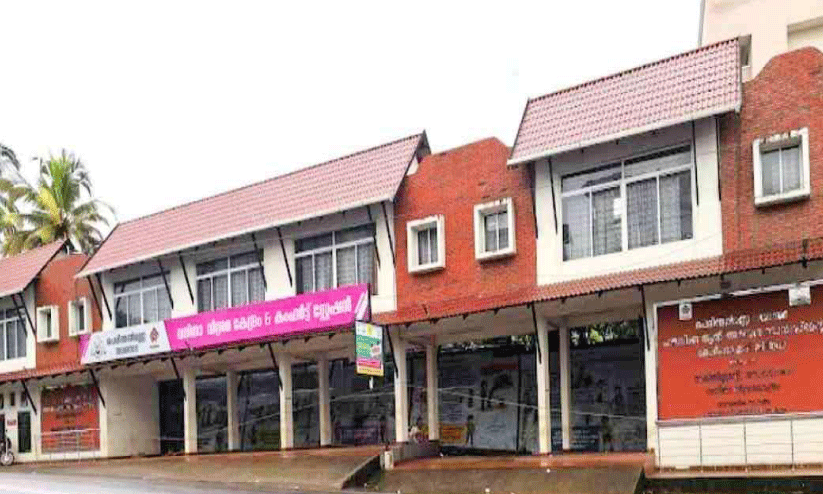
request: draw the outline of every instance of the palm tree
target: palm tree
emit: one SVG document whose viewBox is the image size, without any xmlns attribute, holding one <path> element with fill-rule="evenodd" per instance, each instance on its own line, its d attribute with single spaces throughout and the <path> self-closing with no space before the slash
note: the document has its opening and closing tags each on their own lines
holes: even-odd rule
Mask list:
<svg viewBox="0 0 823 494">
<path fill-rule="evenodd" d="M 92 188 L 88 170 L 82 162 L 64 150 L 58 158 L 53 156 L 46 160 L 40 159 L 40 167 L 38 183 L 35 187 L 25 185 L 13 189 L 12 193 L 2 194 L 16 204 L 15 194 L 19 193 L 27 206 L 19 214 L 20 222 L 16 224 L 11 239 L 4 241 L 3 249 L 7 255 L 14 254 L 61 239 L 70 240 L 74 246 L 84 252 L 89 253 L 101 242 L 103 237 L 99 228 L 109 224 L 103 210 L 113 215 L 113 210 L 106 204 L 92 197 Z"/>
<path fill-rule="evenodd" d="M 0 237 L 1 241 L 0 250 L 4 256 L 24 250 L 22 244 L 23 237 L 19 234 L 23 226 L 23 218 L 18 207 L 19 200 L 26 195 L 26 187 L 16 184 L 10 180 L 4 178 L 0 180 Z"/>
</svg>

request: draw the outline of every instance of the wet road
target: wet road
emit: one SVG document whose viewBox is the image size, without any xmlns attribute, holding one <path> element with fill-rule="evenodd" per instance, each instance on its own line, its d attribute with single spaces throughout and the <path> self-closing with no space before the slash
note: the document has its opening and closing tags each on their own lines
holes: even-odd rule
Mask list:
<svg viewBox="0 0 823 494">
<path fill-rule="evenodd" d="M 0 473 L 0 494 L 136 494 L 140 493 L 177 494 L 192 494 L 196 493 L 209 494 L 236 494 L 269 492 L 280 494 L 294 494 L 301 491 L 268 490 L 262 485 L 259 489 L 249 490 L 230 484 L 219 485 L 203 483 L 191 483 L 117 478 L 93 476 L 43 474 L 37 473 Z"/>
</svg>

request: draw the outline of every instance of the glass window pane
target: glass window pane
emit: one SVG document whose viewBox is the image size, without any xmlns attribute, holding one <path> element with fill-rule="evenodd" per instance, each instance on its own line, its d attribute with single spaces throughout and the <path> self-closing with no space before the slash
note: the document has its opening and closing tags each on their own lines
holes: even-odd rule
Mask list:
<svg viewBox="0 0 823 494">
<path fill-rule="evenodd" d="M 661 171 L 685 165 L 691 164 L 692 160 L 690 146 L 682 146 L 677 148 L 662 151 L 626 160 L 624 173 L 626 178 L 638 176 L 643 174 L 657 171 Z"/>
<path fill-rule="evenodd" d="M 207 312 L 212 310 L 212 300 L 211 279 L 209 278 L 198 280 L 197 284 L 198 304 L 198 312 Z"/>
<path fill-rule="evenodd" d="M 658 228 L 657 179 L 653 178 L 627 184 L 627 212 L 628 240 L 630 249 L 658 244 Z"/>
<path fill-rule="evenodd" d="M 115 293 L 132 292 L 140 289 L 141 285 L 139 279 L 133 280 L 121 283 L 115 283 Z"/>
<path fill-rule="evenodd" d="M 328 252 L 315 255 L 315 291 L 321 291 L 330 289 L 332 286 L 333 278 L 332 253 Z"/>
<path fill-rule="evenodd" d="M 234 307 L 241 306 L 247 304 L 248 300 L 247 301 L 248 290 L 246 273 L 245 270 L 231 273 L 231 306 Z"/>
<path fill-rule="evenodd" d="M 508 217 L 508 211 L 503 211 L 498 214 L 498 244 L 500 249 L 505 249 L 509 247 L 509 240 Z"/>
<path fill-rule="evenodd" d="M 254 252 L 250 252 L 246 253 L 231 256 L 231 261 L 230 263 L 231 267 L 240 267 L 252 265 L 259 264 L 261 259 L 258 253 Z"/>
<path fill-rule="evenodd" d="M 343 286 L 357 283 L 357 264 L 356 247 L 354 246 L 349 247 L 337 250 L 337 286 Z"/>
<path fill-rule="evenodd" d="M 298 294 L 305 293 L 309 293 L 313 291 L 313 263 L 312 256 L 308 256 L 304 257 L 296 258 L 296 274 L 297 292 Z"/>
<path fill-rule="evenodd" d="M 783 173 L 783 192 L 791 191 L 800 189 L 802 185 L 802 176 L 800 156 L 800 148 L 798 144 L 797 146 L 781 149 Z"/>
<path fill-rule="evenodd" d="M 617 181 L 621 179 L 622 172 L 620 163 L 617 163 L 584 172 L 567 175 L 561 178 L 561 191 L 566 192 L 580 189 L 596 185 Z"/>
<path fill-rule="evenodd" d="M 325 234 L 296 240 L 296 252 L 301 252 L 326 247 L 330 247 L 332 244 L 332 233 Z"/>
<path fill-rule="evenodd" d="M 6 349 L 6 323 L 0 323 L 0 360 L 6 360 L 7 356 Z"/>
<path fill-rule="evenodd" d="M 343 230 L 336 233 L 336 244 L 359 240 L 372 238 L 374 231 L 374 224 L 369 224 Z"/>
<path fill-rule="evenodd" d="M 128 301 L 128 297 L 124 296 L 115 297 L 115 323 L 117 328 L 128 326 L 128 315 L 127 311 Z"/>
<path fill-rule="evenodd" d="M 592 193 L 592 227 L 592 242 L 594 255 L 601 255 L 620 251 L 622 247 L 622 234 L 621 211 L 619 202 L 620 196 L 620 189 L 617 187 Z"/>
<path fill-rule="evenodd" d="M 143 288 L 148 288 L 154 286 L 159 286 L 164 285 L 162 276 L 158 274 L 158 275 L 143 278 L 142 285 Z"/>
<path fill-rule="evenodd" d="M 249 283 L 249 302 L 259 302 L 265 300 L 265 289 L 263 281 L 263 274 L 261 268 L 255 268 L 248 271 Z"/>
<path fill-rule="evenodd" d="M 494 252 L 498 250 L 498 214 L 495 213 L 484 215 L 484 230 L 485 244 L 484 246 L 485 252 Z"/>
<path fill-rule="evenodd" d="M 25 327 L 22 322 L 18 320 L 16 324 L 17 330 L 17 335 L 16 339 L 17 347 L 17 351 L 16 356 L 19 358 L 27 356 L 27 341 L 28 335 Z"/>
<path fill-rule="evenodd" d="M 170 318 L 172 309 L 171 306 L 171 301 L 167 292 L 164 287 L 163 289 L 157 291 L 158 307 L 158 320 L 164 320 Z"/>
<path fill-rule="evenodd" d="M 10 320 L 5 325 L 6 331 L 6 354 L 8 359 L 12 359 L 16 358 L 16 352 L 17 348 L 16 341 L 17 336 L 16 325 L 16 321 Z"/>
<path fill-rule="evenodd" d="M 357 283 L 370 283 L 374 284 L 374 255 L 373 244 L 369 243 L 365 244 L 357 245 L 357 262 L 358 268 L 357 279 Z"/>
<path fill-rule="evenodd" d="M 691 174 L 688 170 L 677 174 L 660 177 L 661 234 L 662 242 L 668 242 L 689 239 L 693 238 L 691 183 Z"/>
<path fill-rule="evenodd" d="M 228 267 L 228 261 L 225 257 L 211 261 L 197 264 L 196 267 L 196 275 L 202 275 L 212 273 L 218 271 L 226 270 Z"/>
<path fill-rule="evenodd" d="M 76 327 L 74 328 L 76 332 L 82 331 L 86 328 L 85 315 L 85 303 L 82 301 L 77 301 L 75 305 L 75 321 Z"/>
<path fill-rule="evenodd" d="M 564 260 L 578 259 L 591 256 L 590 201 L 588 193 L 564 198 L 563 199 L 562 213 L 563 217 L 563 254 Z"/>
<path fill-rule="evenodd" d="M 143 306 L 143 322 L 154 322 L 158 320 L 158 289 L 144 291 L 142 294 Z M 163 289 L 164 293 L 165 289 Z"/>
<path fill-rule="evenodd" d="M 428 228 L 417 230 L 418 248 L 418 265 L 426 265 L 432 262 L 430 255 L 431 248 L 429 244 L 430 237 Z"/>
<path fill-rule="evenodd" d="M 780 191 L 780 175 L 779 162 L 780 158 L 779 154 L 779 150 L 775 150 L 762 153 L 761 158 L 761 169 L 763 195 L 769 195 L 778 194 Z"/>
<path fill-rule="evenodd" d="M 223 275 L 213 276 L 212 281 L 213 293 L 212 291 L 214 310 L 219 310 L 229 306 L 228 281 L 228 276 L 224 274 Z"/>
<path fill-rule="evenodd" d="M 128 296 L 129 301 L 128 308 L 128 325 L 130 326 L 137 325 L 142 323 L 141 302 L 141 297 L 140 293 L 136 293 Z"/>
<path fill-rule="evenodd" d="M 436 263 L 439 262 L 439 249 L 438 251 L 439 232 L 436 227 L 433 227 L 428 230 L 429 232 L 429 257 L 432 263 Z"/>
</svg>

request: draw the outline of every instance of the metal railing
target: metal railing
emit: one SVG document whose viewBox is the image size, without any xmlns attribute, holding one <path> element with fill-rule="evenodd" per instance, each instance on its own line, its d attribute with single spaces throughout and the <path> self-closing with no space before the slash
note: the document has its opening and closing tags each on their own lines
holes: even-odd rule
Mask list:
<svg viewBox="0 0 823 494">
<path fill-rule="evenodd" d="M 78 460 L 100 456 L 100 429 L 81 429 L 79 430 L 73 430 L 59 431 L 39 434 L 40 452 L 41 459 L 67 460 L 74 459 Z"/>
</svg>

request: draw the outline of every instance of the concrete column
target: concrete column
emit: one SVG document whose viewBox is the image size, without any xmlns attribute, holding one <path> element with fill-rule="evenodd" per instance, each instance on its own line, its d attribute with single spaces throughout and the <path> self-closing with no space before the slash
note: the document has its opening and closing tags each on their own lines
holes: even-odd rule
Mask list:
<svg viewBox="0 0 823 494">
<path fill-rule="evenodd" d="M 238 375 L 236 371 L 228 371 L 226 375 L 227 395 L 227 445 L 229 451 L 238 451 L 240 447 L 239 412 L 237 395 L 238 393 Z"/>
<path fill-rule="evenodd" d="M 427 390 L 428 431 L 429 441 L 435 441 L 439 440 L 440 434 L 439 407 L 439 383 L 437 351 L 437 347 L 434 337 L 432 337 L 432 342 L 426 346 L 426 368 Z"/>
<path fill-rule="evenodd" d="M 568 327 L 562 327 L 559 331 L 559 352 L 560 374 L 561 421 L 562 435 L 562 448 L 565 452 L 571 450 L 571 426 L 572 422 L 571 407 L 572 403 L 571 394 L 571 377 L 570 348 L 570 331 Z"/>
<path fill-rule="evenodd" d="M 408 374 L 407 370 L 406 353 L 408 344 L 400 339 L 398 330 L 392 328 L 391 335 L 394 352 L 394 359 L 396 366 L 396 370 L 394 384 L 395 406 L 395 429 L 397 442 L 407 442 L 409 439 Z"/>
<path fill-rule="evenodd" d="M 184 405 L 183 409 L 184 421 L 184 452 L 187 454 L 196 454 L 198 450 L 198 432 L 197 409 L 196 386 L 196 378 L 197 370 L 193 367 L 184 366 L 182 370 L 182 375 L 184 395 Z"/>
<path fill-rule="evenodd" d="M 551 445 L 550 373 L 549 352 L 548 327 L 547 321 L 543 318 L 537 317 L 537 342 L 540 350 L 536 352 L 537 366 L 536 364 L 538 395 L 538 427 L 539 449 L 539 453 L 551 453 Z"/>
<path fill-rule="evenodd" d="M 278 371 L 282 385 L 280 389 L 280 439 L 281 449 L 290 449 L 294 447 L 293 403 L 292 369 L 293 357 L 287 354 L 282 354 L 277 357 L 279 367 Z"/>
<path fill-rule="evenodd" d="M 329 360 L 324 356 L 317 360 L 318 384 L 319 424 L 320 434 L 320 446 L 327 446 L 332 444 L 332 433 L 330 407 Z"/>
</svg>

